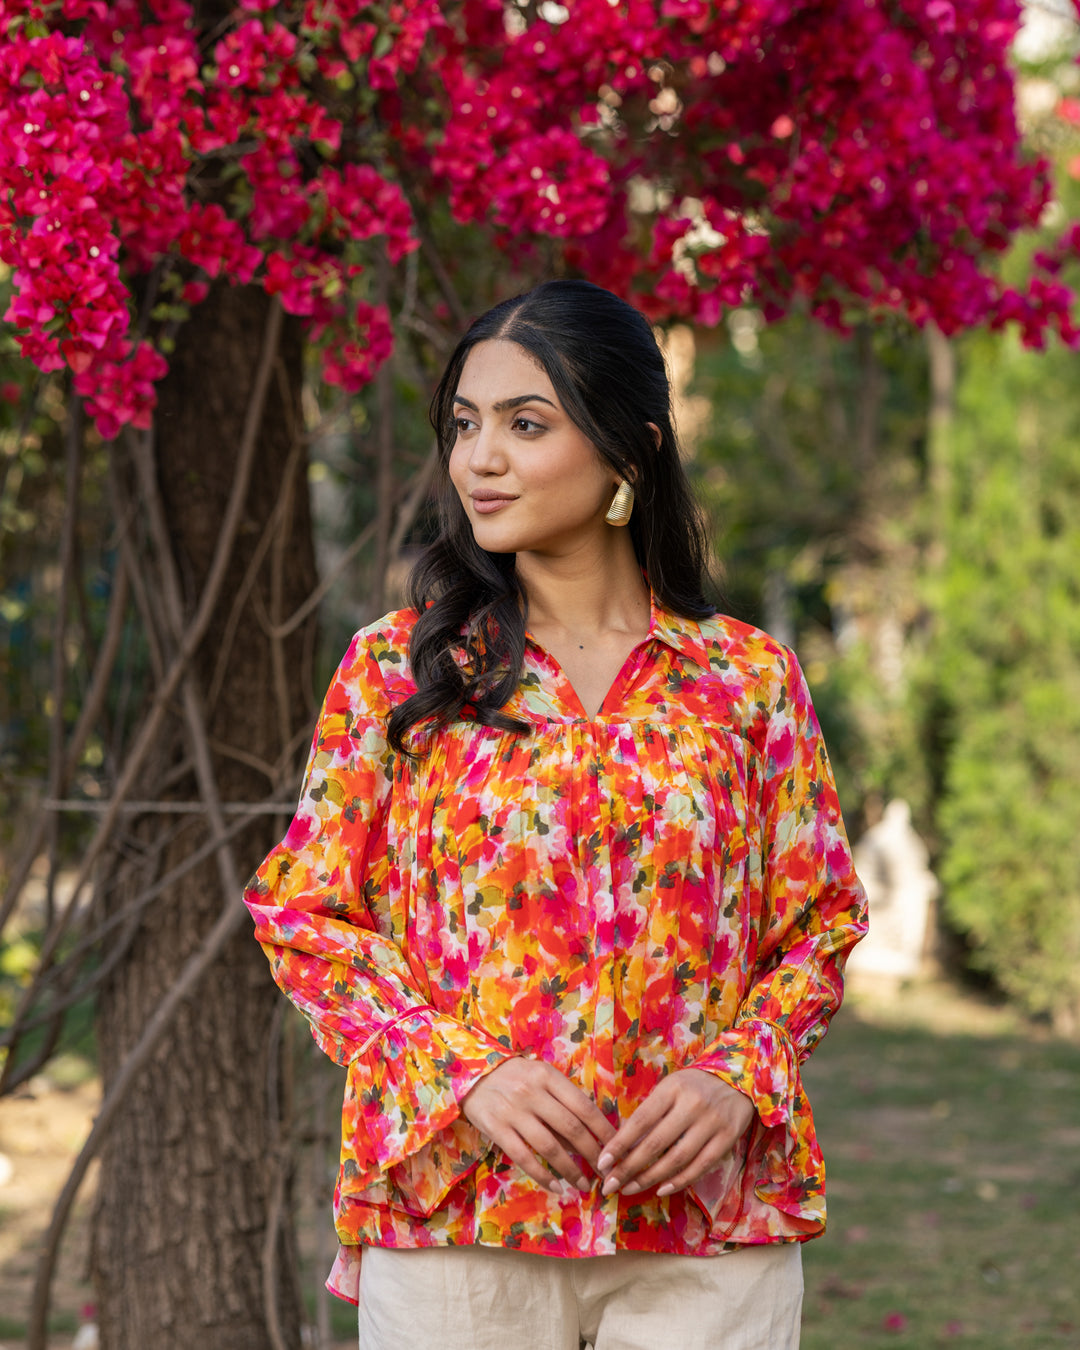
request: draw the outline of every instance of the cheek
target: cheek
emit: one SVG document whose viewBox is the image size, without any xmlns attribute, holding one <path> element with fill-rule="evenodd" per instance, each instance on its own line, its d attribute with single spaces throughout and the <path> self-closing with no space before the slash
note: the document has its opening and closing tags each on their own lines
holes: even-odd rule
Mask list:
<svg viewBox="0 0 1080 1350">
<path fill-rule="evenodd" d="M 466 469 L 464 456 L 459 449 L 459 443 L 455 442 L 450 454 L 447 464 L 447 472 L 452 484 L 461 496 L 463 491 L 462 485 Z"/>
</svg>

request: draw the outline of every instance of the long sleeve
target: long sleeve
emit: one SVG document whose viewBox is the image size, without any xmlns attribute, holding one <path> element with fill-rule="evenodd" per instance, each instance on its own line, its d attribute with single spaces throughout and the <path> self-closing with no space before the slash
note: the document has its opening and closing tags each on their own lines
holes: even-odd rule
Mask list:
<svg viewBox="0 0 1080 1350">
<path fill-rule="evenodd" d="M 842 969 L 848 952 L 866 930 L 865 897 L 854 870 L 824 744 L 802 672 L 790 652 L 779 690 L 772 699 L 760 751 L 758 809 L 761 837 L 761 886 L 756 898 L 756 949 L 746 953 L 748 967 L 755 971 L 734 1022 L 695 1060 L 693 1066 L 714 1072 L 750 1097 L 765 1131 L 752 1150 L 761 1159 L 756 1194 L 778 1208 L 795 1214 L 823 1181 L 823 1168 L 798 1068 L 824 1034 L 842 998 Z"/>
<path fill-rule="evenodd" d="M 429 1213 L 457 1178 L 475 1164 L 489 1146 L 460 1113 L 459 1102 L 477 1080 L 507 1058 L 504 1047 L 433 1006 L 426 970 L 406 955 L 386 901 L 388 875 L 387 824 L 394 788 L 394 758 L 385 740 L 385 720 L 390 708 L 378 657 L 379 633 L 358 633 L 331 683 L 317 727 L 300 802 L 285 838 L 263 862 L 244 894 L 276 982 L 308 1019 L 319 1046 L 348 1070 L 343 1125 L 349 1159 L 346 1180 L 350 1191 L 361 1191 L 395 1168 L 391 1181 L 409 1208 Z"/>
</svg>

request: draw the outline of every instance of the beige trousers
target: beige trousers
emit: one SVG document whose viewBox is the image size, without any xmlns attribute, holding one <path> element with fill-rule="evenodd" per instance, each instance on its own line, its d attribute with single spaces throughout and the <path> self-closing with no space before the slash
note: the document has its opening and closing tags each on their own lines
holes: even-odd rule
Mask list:
<svg viewBox="0 0 1080 1350">
<path fill-rule="evenodd" d="M 750 1246 L 714 1258 L 645 1253 L 562 1259 L 481 1246 L 414 1249 L 365 1248 L 360 1268 L 359 1350 L 579 1350 L 586 1342 L 598 1350 L 798 1350 L 803 1284 L 799 1244 Z"/>
</svg>

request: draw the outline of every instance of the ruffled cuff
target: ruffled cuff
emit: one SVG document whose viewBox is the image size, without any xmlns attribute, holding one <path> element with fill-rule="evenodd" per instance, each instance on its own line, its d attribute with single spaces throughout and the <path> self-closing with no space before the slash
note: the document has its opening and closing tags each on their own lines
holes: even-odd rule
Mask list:
<svg viewBox="0 0 1080 1350">
<path fill-rule="evenodd" d="M 478 1081 L 511 1056 L 502 1045 L 461 1023 L 425 1008 L 389 1024 L 378 1040 L 366 1042 L 348 1067 L 342 1122 L 342 1165 L 338 1188 L 342 1195 L 355 1197 L 381 1183 L 390 1188 L 392 1203 L 421 1218 L 437 1209 L 451 1188 L 473 1169 L 493 1145 L 461 1115 L 459 1102 Z"/>
<path fill-rule="evenodd" d="M 688 1066 L 711 1071 L 750 1098 L 763 1125 L 778 1126 L 789 1122 L 792 1114 L 794 1086 L 800 1083 L 797 1058 L 789 1037 L 778 1025 L 770 1021 L 750 1019 L 724 1032 L 697 1058 Z"/>
<path fill-rule="evenodd" d="M 759 1019 L 749 1019 L 721 1034 L 689 1067 L 710 1071 L 751 1099 L 761 1126 L 755 1123 L 748 1133 L 751 1137 L 746 1160 L 747 1170 L 752 1173 L 757 1198 L 790 1216 L 805 1232 L 818 1231 L 824 1223 L 824 1166 L 816 1138 L 810 1105 L 803 1091 L 797 1054 L 786 1032 L 777 1024 Z"/>
</svg>

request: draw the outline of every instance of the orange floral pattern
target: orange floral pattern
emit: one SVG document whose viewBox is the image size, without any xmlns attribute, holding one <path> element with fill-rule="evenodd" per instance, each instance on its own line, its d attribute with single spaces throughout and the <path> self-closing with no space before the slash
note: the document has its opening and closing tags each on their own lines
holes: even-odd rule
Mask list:
<svg viewBox="0 0 1080 1350">
<path fill-rule="evenodd" d="M 530 640 L 521 684 L 506 711 L 530 724 L 529 734 L 500 732 L 463 719 L 427 736 L 417 761 L 393 755 L 385 741 L 386 716 L 414 689 L 407 660 L 414 611 L 393 613 L 356 635 L 330 686 L 316 732 L 302 798 L 286 837 L 261 865 L 245 896 L 277 982 L 309 1019 L 319 1045 L 347 1070 L 335 1219 L 342 1248 L 330 1287 L 354 1299 L 361 1245 L 494 1244 L 560 1256 L 595 1255 L 626 1249 L 712 1254 L 739 1243 L 801 1240 L 821 1232 L 825 1219 L 823 1166 L 799 1069 L 841 1001 L 843 959 L 865 930 L 864 896 L 854 872 L 822 738 L 796 658 L 760 631 L 720 615 L 700 623 L 671 616 L 654 602 L 649 637 L 630 654 L 595 720 L 589 720 L 557 662 Z M 459 1102 L 476 1082 L 509 1056 L 544 1057 L 590 1094 L 613 1123 L 626 1119 L 667 1072 L 686 1065 L 709 1070 L 751 1097 L 758 1117 L 727 1162 L 683 1194 L 546 1193 L 508 1160 L 461 1115 Z"/>
</svg>

